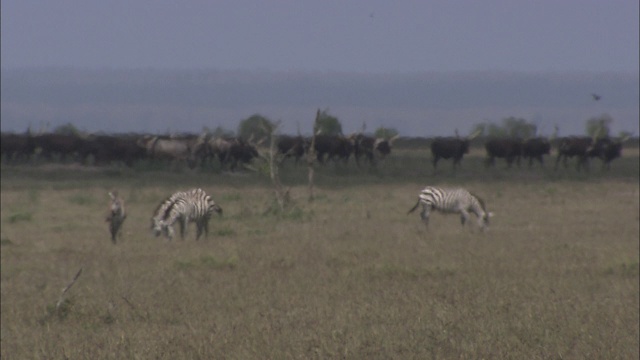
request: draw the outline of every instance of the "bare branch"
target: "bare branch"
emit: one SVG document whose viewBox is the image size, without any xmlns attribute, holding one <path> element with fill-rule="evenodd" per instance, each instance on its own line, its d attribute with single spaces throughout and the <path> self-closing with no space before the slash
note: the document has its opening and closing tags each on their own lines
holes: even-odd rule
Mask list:
<svg viewBox="0 0 640 360">
<path fill-rule="evenodd" d="M 63 289 L 60 297 L 57 303 L 56 304 L 56 309 L 58 309 L 62 304 L 64 300 L 64 296 L 68 290 L 72 287 L 77 280 L 81 274 L 83 268 L 80 268 L 78 272 L 76 274 L 71 282 Z"/>
</svg>

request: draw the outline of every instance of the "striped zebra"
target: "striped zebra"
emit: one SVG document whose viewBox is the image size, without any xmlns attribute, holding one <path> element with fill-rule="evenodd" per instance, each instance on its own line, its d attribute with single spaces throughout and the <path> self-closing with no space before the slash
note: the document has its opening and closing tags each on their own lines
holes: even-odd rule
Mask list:
<svg viewBox="0 0 640 360">
<path fill-rule="evenodd" d="M 464 226 L 469 217 L 469 212 L 473 213 L 477 216 L 479 225 L 483 231 L 489 224 L 489 218 L 493 216 L 493 213 L 487 211 L 483 200 L 477 196 L 462 188 L 453 188 L 449 189 L 436 187 L 426 187 L 421 191 L 416 205 L 407 213 L 412 213 L 420 205 L 422 205 L 421 219 L 428 225 L 429 215 L 431 211 L 439 211 L 445 213 L 458 213 L 461 217 L 461 224 Z"/>
<path fill-rule="evenodd" d="M 188 191 L 175 193 L 161 203 L 156 210 L 152 219 L 152 226 L 155 236 L 159 236 L 163 234 L 171 241 L 174 235 L 173 224 L 178 222 L 180 229 L 181 238 L 184 239 L 185 229 L 189 222 L 195 222 L 197 226 L 196 240 L 198 240 L 203 232 L 208 235 L 208 223 L 214 210 L 217 214 L 222 214 L 222 208 L 215 203 L 213 199 L 209 196 L 201 189 L 193 189 Z"/>
<path fill-rule="evenodd" d="M 106 219 L 109 224 L 109 228 L 112 241 L 115 245 L 117 236 L 119 233 L 123 223 L 126 218 L 125 206 L 124 205 L 124 200 L 119 197 L 117 191 L 113 191 L 108 193 L 110 198 L 109 209 L 109 214 Z"/>
</svg>

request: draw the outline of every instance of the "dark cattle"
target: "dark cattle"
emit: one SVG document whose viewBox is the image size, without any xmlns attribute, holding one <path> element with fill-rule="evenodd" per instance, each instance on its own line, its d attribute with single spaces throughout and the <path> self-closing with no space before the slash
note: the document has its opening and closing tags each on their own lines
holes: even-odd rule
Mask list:
<svg viewBox="0 0 640 360">
<path fill-rule="evenodd" d="M 301 136 L 293 136 L 283 135 L 278 138 L 277 147 L 279 153 L 284 155 L 286 158 L 293 157 L 295 160 L 296 165 L 302 156 L 304 156 L 306 150 L 309 146 L 305 139 Z"/>
<path fill-rule="evenodd" d="M 591 137 L 579 137 L 573 136 L 571 137 L 564 137 L 559 140 L 558 147 L 558 155 L 556 160 L 555 169 L 557 169 L 560 162 L 562 160 L 566 168 L 568 159 L 569 158 L 577 157 L 577 170 L 579 171 L 582 166 L 588 171 L 588 158 L 587 153 L 590 148 L 593 141 Z"/>
<path fill-rule="evenodd" d="M 315 137 L 315 149 L 317 158 L 320 163 L 324 164 L 326 160 L 341 160 L 346 163 L 354 150 L 354 141 L 353 137 L 348 137 L 341 136 L 320 134 Z"/>
<path fill-rule="evenodd" d="M 256 146 L 240 138 L 236 138 L 232 143 L 229 149 L 228 160 L 230 164 L 231 171 L 237 168 L 238 164 L 246 164 L 250 163 L 253 159 L 259 156 Z"/>
<path fill-rule="evenodd" d="M 591 158 L 600 158 L 603 162 L 603 169 L 610 169 L 610 164 L 615 158 L 621 157 L 622 151 L 622 140 L 613 140 L 607 137 L 605 138 L 601 138 L 596 141 L 587 152 L 587 156 Z"/>
<path fill-rule="evenodd" d="M 505 158 L 507 165 L 510 168 L 515 159 L 518 166 L 520 165 L 520 159 L 522 155 L 522 142 L 520 139 L 510 138 L 497 138 L 488 140 L 485 144 L 487 155 L 486 166 L 495 166 L 495 158 Z"/>
<path fill-rule="evenodd" d="M 470 140 L 456 137 L 436 137 L 431 144 L 431 150 L 433 158 L 433 163 L 434 169 L 437 168 L 438 159 L 453 159 L 453 168 L 455 169 L 465 154 L 469 152 L 469 146 Z"/>
<path fill-rule="evenodd" d="M 544 165 L 543 156 L 551 153 L 550 152 L 551 146 L 549 140 L 545 138 L 537 137 L 539 138 L 533 138 L 526 140 L 523 144 L 522 156 L 529 161 L 529 167 L 533 166 L 533 160 L 537 159 L 542 167 Z"/>
<path fill-rule="evenodd" d="M 81 148 L 84 140 L 75 135 L 59 134 L 51 133 L 53 134 L 44 134 L 36 136 L 33 139 L 36 148 L 40 148 L 42 157 L 48 160 L 52 160 L 57 155 L 61 161 L 65 161 L 68 157 L 77 153 Z"/>
<path fill-rule="evenodd" d="M 390 139 L 376 138 L 360 134 L 354 137 L 354 153 L 357 165 L 360 166 L 360 158 L 364 156 L 368 160 L 371 165 L 375 165 L 376 161 L 385 157 L 391 153 L 391 148 L 393 141 L 398 137 L 396 136 Z"/>
<path fill-rule="evenodd" d="M 222 168 L 229 167 L 230 170 L 235 170 L 239 164 L 246 164 L 251 162 L 255 158 L 259 156 L 257 149 L 253 144 L 240 138 L 216 138 L 207 140 L 209 154 L 212 157 L 216 157 L 218 158 Z"/>
<path fill-rule="evenodd" d="M 1 156 L 5 158 L 7 162 L 27 160 L 34 152 L 35 146 L 33 139 L 30 135 L 26 134 L 2 133 L 0 141 L 1 149 Z"/>
<path fill-rule="evenodd" d="M 127 167 L 132 167 L 135 161 L 145 158 L 146 150 L 137 144 L 138 135 L 96 135 L 86 140 L 82 146 L 81 152 L 86 160 L 90 154 L 93 156 L 96 165 L 107 165 L 116 162 L 123 162 Z"/>
<path fill-rule="evenodd" d="M 169 137 L 167 136 L 145 136 L 137 140 L 138 145 L 145 149 L 147 154 L 150 158 L 163 161 L 180 162 L 186 163 L 190 168 L 194 168 L 196 164 L 196 160 L 192 151 L 192 149 L 197 141 L 198 137 L 194 136 Z"/>
</svg>

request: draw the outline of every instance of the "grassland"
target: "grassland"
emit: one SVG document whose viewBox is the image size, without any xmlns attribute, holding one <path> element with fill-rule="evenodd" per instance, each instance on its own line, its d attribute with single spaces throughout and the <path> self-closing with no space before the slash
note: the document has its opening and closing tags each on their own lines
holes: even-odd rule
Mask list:
<svg viewBox="0 0 640 360">
<path fill-rule="evenodd" d="M 275 206 L 268 178 L 259 174 L 128 169 L 86 169 L 75 166 L 3 166 L 1 190 L 1 359 L 319 359 L 336 358 L 359 359 L 633 359 L 639 356 L 639 165 L 637 152 L 627 153 L 606 173 L 595 167 L 589 175 L 570 169 L 505 169 L 503 164 L 489 171 L 473 153 L 454 174 L 448 162 L 434 175 L 426 156 L 416 151 L 400 151 L 375 170 L 330 165 L 317 170 L 315 202 L 307 202 L 306 168 L 287 165 L 282 169 L 283 183 L 291 187 L 292 204 L 282 212 Z M 195 229 L 191 226 L 186 240 L 169 243 L 149 233 L 149 216 L 159 201 L 174 190 L 202 186 L 224 209 L 224 217 L 212 219 L 208 239 L 195 242 Z M 434 215 L 427 231 L 416 213 L 407 215 L 420 189 L 426 185 L 462 185 L 483 196 L 490 210 L 496 213 L 489 231 L 480 234 L 474 221 L 470 228 L 461 228 L 457 216 Z M 121 239 L 113 246 L 104 220 L 110 189 L 118 189 L 126 201 L 128 214 Z M 62 290 L 81 267 L 83 272 L 58 309 L 54 308 Z"/>
</svg>

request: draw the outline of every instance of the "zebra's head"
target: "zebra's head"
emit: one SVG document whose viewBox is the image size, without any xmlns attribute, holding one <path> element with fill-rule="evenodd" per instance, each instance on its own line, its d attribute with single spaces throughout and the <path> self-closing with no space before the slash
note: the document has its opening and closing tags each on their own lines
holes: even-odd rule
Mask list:
<svg viewBox="0 0 640 360">
<path fill-rule="evenodd" d="M 151 229 L 154 235 L 157 237 L 161 235 L 163 231 L 164 227 L 164 223 L 161 219 L 153 217 L 151 221 Z"/>
<path fill-rule="evenodd" d="M 483 230 L 489 227 L 489 219 L 494 216 L 493 212 L 487 212 L 485 211 L 483 216 L 482 216 L 480 220 L 481 224 L 480 225 Z"/>
</svg>

